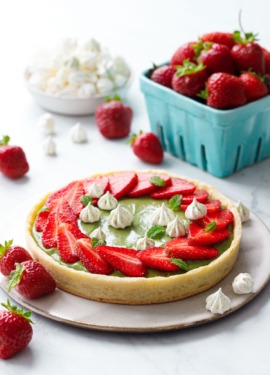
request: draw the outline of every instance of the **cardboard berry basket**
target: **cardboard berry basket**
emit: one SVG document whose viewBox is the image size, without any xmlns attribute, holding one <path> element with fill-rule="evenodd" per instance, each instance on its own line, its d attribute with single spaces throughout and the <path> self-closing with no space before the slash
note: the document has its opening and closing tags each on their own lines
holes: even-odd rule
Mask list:
<svg viewBox="0 0 270 375">
<path fill-rule="evenodd" d="M 270 95 L 259 100 L 231 110 L 217 110 L 180 94 L 153 81 L 149 78 L 150 70 L 145 70 L 140 77 L 140 87 L 145 97 L 148 114 L 152 131 L 158 135 L 165 150 L 177 157 L 206 171 L 217 177 L 224 177 L 262 160 L 270 156 Z"/>
</svg>

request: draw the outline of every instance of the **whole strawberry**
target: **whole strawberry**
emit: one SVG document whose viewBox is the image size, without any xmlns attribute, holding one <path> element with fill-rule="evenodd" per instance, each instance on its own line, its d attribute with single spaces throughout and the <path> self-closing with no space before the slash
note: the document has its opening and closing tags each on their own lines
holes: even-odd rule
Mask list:
<svg viewBox="0 0 270 375">
<path fill-rule="evenodd" d="M 22 148 L 18 146 L 9 145 L 10 136 L 4 136 L 2 140 L 0 140 L 0 171 L 7 177 L 13 179 L 20 178 L 29 171 L 29 165 L 26 158 L 25 154 Z"/>
<path fill-rule="evenodd" d="M 193 42 L 189 42 L 182 45 L 175 51 L 171 59 L 170 64 L 174 66 L 177 65 L 182 65 L 184 61 L 188 59 L 188 60 L 192 62 L 196 62 L 196 56 L 198 44 L 197 40 Z"/>
<path fill-rule="evenodd" d="M 29 260 L 21 263 L 16 263 L 16 269 L 11 273 L 10 277 L 10 281 L 8 285 L 10 290 L 15 287 L 17 292 L 23 296 L 27 298 L 31 299 L 46 295 L 51 293 L 56 289 L 56 284 L 53 278 L 41 264 L 33 260 Z"/>
<path fill-rule="evenodd" d="M 224 32 L 209 32 L 211 33 L 207 33 L 201 36 L 201 40 L 204 44 L 204 42 L 209 42 L 221 44 L 226 46 L 230 48 L 231 49 L 235 44 L 234 37 L 232 33 Z"/>
<path fill-rule="evenodd" d="M 267 95 L 268 95 L 268 88 L 265 82 L 266 82 L 264 77 L 251 72 L 246 72 L 241 74 L 239 78 L 241 79 L 245 86 L 247 101 L 248 102 L 254 101 L 259 99 Z"/>
<path fill-rule="evenodd" d="M 166 87 L 172 88 L 172 78 L 175 72 L 176 72 L 176 68 L 174 66 L 170 65 L 167 65 L 159 67 L 155 68 L 151 75 L 151 79 L 157 83 L 158 83 Z"/>
<path fill-rule="evenodd" d="M 177 70 L 173 77 L 172 82 L 172 88 L 177 92 L 181 94 L 189 97 L 196 98 L 197 94 L 205 87 L 205 83 L 208 77 L 207 71 L 205 67 L 202 63 L 197 64 L 193 63 L 186 59 L 182 65 L 177 67 Z"/>
<path fill-rule="evenodd" d="M 231 53 L 234 60 L 239 73 L 243 71 L 247 71 L 251 70 L 258 74 L 265 74 L 265 58 L 264 53 L 262 48 L 259 44 L 255 43 L 257 37 L 251 33 L 245 33 L 243 38 L 240 32 L 236 31 L 234 34 L 234 39 L 238 43 L 232 47 Z"/>
<path fill-rule="evenodd" d="M 204 48 L 201 52 L 198 58 L 198 62 L 202 62 L 206 67 L 208 71 L 209 75 L 213 73 L 220 72 L 225 72 L 230 74 L 234 74 L 234 62 L 231 54 L 231 50 L 225 45 L 216 43 L 206 42 L 204 44 Z"/>
<path fill-rule="evenodd" d="M 32 259 L 29 253 L 22 247 L 14 245 L 12 245 L 13 241 L 14 240 L 9 240 L 11 241 L 5 241 L 4 245 L 0 244 L 0 272 L 5 276 L 9 276 L 11 272 L 12 271 L 16 268 L 15 263 L 20 263 L 24 261 L 30 260 Z"/>
<path fill-rule="evenodd" d="M 111 139 L 127 137 L 130 132 L 132 118 L 133 116 L 133 112 L 131 108 L 123 103 L 120 98 L 116 96 L 112 99 L 108 98 L 108 101 L 99 105 L 95 113 L 95 117 L 99 130 L 104 137 Z"/>
<path fill-rule="evenodd" d="M 213 73 L 209 78 L 207 82 L 207 93 L 206 95 L 207 105 L 219 109 L 230 109 L 238 107 L 245 104 L 247 101 L 245 90 L 245 85 L 239 77 L 225 73 Z"/>
<path fill-rule="evenodd" d="M 6 304 L 2 303 L 2 305 L 8 310 L 0 310 L 0 358 L 7 359 L 13 356 L 22 350 L 28 345 L 32 338 L 33 332 L 31 324 L 32 322 L 30 318 L 32 312 L 25 312 L 21 309 L 19 309 L 15 306 L 11 306 L 9 299 Z"/>
<path fill-rule="evenodd" d="M 146 162 L 153 164 L 160 164 L 163 160 L 164 152 L 160 141 L 156 134 L 149 132 L 145 133 L 141 132 L 137 135 L 135 135 L 131 138 L 130 142 L 132 146 L 132 150 L 137 157 Z"/>
</svg>

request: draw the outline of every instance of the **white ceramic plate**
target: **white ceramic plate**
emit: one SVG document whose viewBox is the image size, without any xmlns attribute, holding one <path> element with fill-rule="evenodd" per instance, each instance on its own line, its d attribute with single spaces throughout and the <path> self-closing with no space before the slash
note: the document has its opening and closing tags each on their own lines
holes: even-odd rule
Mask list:
<svg viewBox="0 0 270 375">
<path fill-rule="evenodd" d="M 112 96 L 116 94 L 123 98 L 125 97 L 129 88 L 131 84 L 132 78 L 130 78 L 126 85 L 122 87 L 117 89 L 117 92 L 110 92 L 105 95 L 98 95 L 94 97 L 90 98 L 70 98 L 53 96 L 41 91 L 36 89 L 27 82 L 27 78 L 29 74 L 26 68 L 25 75 L 25 80 L 26 86 L 31 95 L 38 105 L 48 111 L 63 115 L 76 115 L 81 116 L 94 114 L 98 105 L 104 102 L 106 96 Z"/>
<path fill-rule="evenodd" d="M 21 296 L 14 290 L 9 294 L 16 302 L 33 311 L 48 318 L 68 324 L 90 329 L 121 332 L 121 331 L 132 332 L 165 331 L 199 325 L 219 319 L 239 309 L 252 300 L 264 287 L 270 279 L 270 250 L 269 245 L 270 233 L 266 226 L 252 213 L 251 220 L 243 225 L 243 236 L 240 248 L 240 255 L 235 266 L 229 275 L 214 287 L 208 291 L 181 301 L 161 304 L 141 306 L 131 306 L 111 304 L 96 302 L 77 297 L 57 289 L 54 293 L 48 296 L 33 300 L 27 299 Z M 29 202 L 19 206 L 11 216 L 0 224 L 1 242 L 13 238 L 14 244 L 22 245 L 26 243 L 24 239 L 25 217 L 33 203 Z M 232 300 L 232 308 L 223 315 L 212 315 L 205 307 L 206 296 L 216 291 L 221 286 L 223 291 Z M 243 295 L 235 295 L 231 285 L 234 278 L 241 272 L 247 272 L 251 274 L 255 282 L 254 293 Z M 0 275 L 0 286 L 7 293 L 7 279 Z"/>
</svg>

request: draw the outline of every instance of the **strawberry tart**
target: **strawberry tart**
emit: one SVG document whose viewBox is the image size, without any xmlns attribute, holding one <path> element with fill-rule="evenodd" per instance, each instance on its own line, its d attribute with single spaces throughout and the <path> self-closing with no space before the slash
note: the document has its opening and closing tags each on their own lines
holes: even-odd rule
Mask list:
<svg viewBox="0 0 270 375">
<path fill-rule="evenodd" d="M 75 295 L 92 300 L 113 303 L 134 305 L 160 303 L 179 300 L 200 293 L 215 285 L 229 273 L 237 260 L 242 228 L 239 213 L 231 201 L 211 186 L 197 181 L 156 170 L 138 171 L 113 171 L 73 182 L 44 197 L 36 204 L 28 215 L 26 233 L 28 249 L 34 259 L 43 264 L 55 280 L 58 288 Z"/>
</svg>

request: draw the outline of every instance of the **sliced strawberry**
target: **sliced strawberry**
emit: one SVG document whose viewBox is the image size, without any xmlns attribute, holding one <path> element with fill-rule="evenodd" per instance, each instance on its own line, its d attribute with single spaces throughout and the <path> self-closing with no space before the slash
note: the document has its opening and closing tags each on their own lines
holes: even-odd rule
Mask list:
<svg viewBox="0 0 270 375">
<path fill-rule="evenodd" d="M 37 216 L 35 223 L 35 230 L 38 232 L 42 232 L 44 229 L 46 225 L 48 217 L 50 212 L 47 210 L 43 211 L 40 211 L 38 215 Z"/>
<path fill-rule="evenodd" d="M 128 193 L 128 197 L 134 198 L 137 197 L 149 195 L 152 192 L 160 188 L 161 187 L 157 186 L 150 182 L 151 177 L 155 176 L 159 176 L 162 180 L 163 179 L 166 186 L 170 185 L 171 181 L 170 177 L 166 175 L 162 175 L 156 174 L 158 175 L 146 173 L 137 173 L 138 179 L 137 183 L 132 190 Z"/>
<path fill-rule="evenodd" d="M 104 193 L 109 190 L 109 178 L 106 176 L 101 176 L 97 177 L 94 177 L 86 179 L 83 182 L 84 189 L 86 195 L 88 191 L 89 191 L 89 189 L 94 182 L 95 182 L 103 188 Z"/>
<path fill-rule="evenodd" d="M 49 196 L 46 202 L 46 207 L 51 211 L 55 206 L 58 202 L 60 198 L 65 196 L 66 193 L 70 187 L 73 183 L 70 183 L 70 184 L 58 190 Z"/>
<path fill-rule="evenodd" d="M 48 216 L 46 224 L 44 229 L 42 233 L 42 238 L 41 236 L 42 243 L 45 248 L 53 248 L 57 246 L 57 230 L 59 223 L 59 219 L 57 214 L 52 212 Z"/>
<path fill-rule="evenodd" d="M 196 187 L 194 184 L 188 181 L 178 178 L 171 178 L 172 185 L 160 189 L 150 194 L 150 198 L 151 197 L 155 199 L 168 199 L 177 194 L 191 194 L 195 191 Z"/>
<path fill-rule="evenodd" d="M 229 237 L 230 233 L 227 229 L 215 230 L 211 232 L 206 231 L 201 227 L 193 223 L 191 223 L 189 227 L 188 240 L 189 244 L 194 245 L 199 245 L 204 246 L 216 244 L 223 241 Z"/>
<path fill-rule="evenodd" d="M 66 199 L 62 197 L 58 200 L 58 204 L 53 207 L 52 212 L 54 212 L 58 215 L 59 219 L 60 222 L 71 223 L 74 225 L 76 225 L 77 221 L 77 217 L 76 215 L 69 204 Z"/>
<path fill-rule="evenodd" d="M 215 258 L 218 254 L 218 250 L 214 247 L 210 247 L 194 245 L 190 245 L 188 238 L 184 237 L 179 237 L 167 242 L 165 246 L 165 250 L 171 258 L 179 258 L 183 260 L 203 260 Z"/>
<path fill-rule="evenodd" d="M 208 199 L 207 201 L 203 202 L 207 209 L 207 213 L 212 213 L 218 211 L 220 209 L 221 203 L 219 200 Z M 189 204 L 181 204 L 181 208 L 184 212 L 187 209 L 188 205 Z"/>
<path fill-rule="evenodd" d="M 96 274 L 110 274 L 113 270 L 113 268 L 105 261 L 101 257 L 96 250 L 91 247 L 91 242 L 90 238 L 86 238 L 82 239 L 76 240 L 78 255 L 82 263 L 89 272 Z"/>
<path fill-rule="evenodd" d="M 131 191 L 136 184 L 137 182 L 137 174 L 134 172 L 130 171 L 126 171 L 124 172 L 120 172 L 109 176 L 110 191 L 113 196 L 117 199 L 118 199 L 124 196 Z"/>
<path fill-rule="evenodd" d="M 161 248 L 153 247 L 155 248 L 150 248 L 143 250 L 138 253 L 138 257 L 142 262 L 145 266 L 154 269 L 164 271 L 176 271 L 180 269 L 179 266 L 171 262 L 170 257 L 165 249 L 166 248 Z"/>
<path fill-rule="evenodd" d="M 184 195 L 182 198 L 182 204 L 187 204 L 187 205 L 191 204 L 194 198 L 199 202 L 203 203 L 204 202 L 206 201 L 209 195 L 208 192 L 202 189 L 198 190 L 195 190 L 193 194 L 188 195 Z"/>
<path fill-rule="evenodd" d="M 80 181 L 76 181 L 73 186 L 66 192 L 65 197 L 65 198 L 69 204 L 76 215 L 79 216 L 80 213 L 83 208 L 83 205 L 80 199 L 85 193 L 83 185 L 84 184 Z"/>
<path fill-rule="evenodd" d="M 234 216 L 232 212 L 230 210 L 226 209 L 221 209 L 217 211 L 212 213 L 210 212 L 204 217 L 202 219 L 196 220 L 196 224 L 200 225 L 200 226 L 204 227 L 210 223 L 211 222 L 215 221 L 217 225 L 216 229 L 219 230 L 227 227 L 234 220 Z"/>
<path fill-rule="evenodd" d="M 138 251 L 131 249 L 117 247 L 105 246 L 99 246 L 96 248 L 100 256 L 113 267 L 128 276 L 133 277 L 141 277 L 146 275 L 146 269 L 141 261 L 137 255 Z"/>
<path fill-rule="evenodd" d="M 60 255 L 62 259 L 63 260 L 68 263 L 73 263 L 79 260 L 77 253 L 76 241 L 77 239 L 74 234 L 72 230 L 72 224 L 66 223 L 62 223 L 58 225 L 57 236 L 57 247 Z"/>
</svg>

